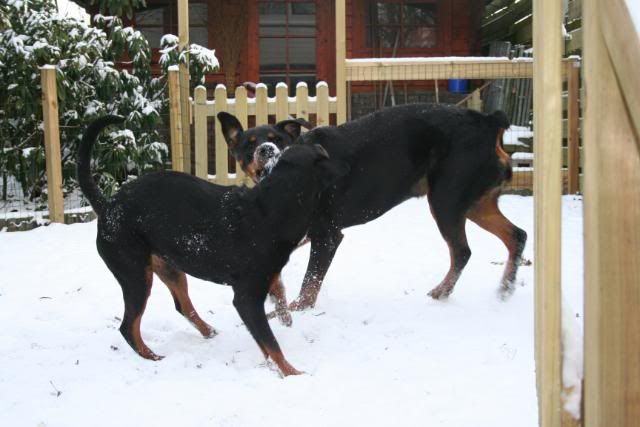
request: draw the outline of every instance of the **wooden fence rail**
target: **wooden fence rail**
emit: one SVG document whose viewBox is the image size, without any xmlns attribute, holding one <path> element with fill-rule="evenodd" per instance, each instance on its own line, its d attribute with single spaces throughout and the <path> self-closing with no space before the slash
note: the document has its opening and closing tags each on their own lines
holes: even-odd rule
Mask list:
<svg viewBox="0 0 640 427">
<path fill-rule="evenodd" d="M 193 121 L 195 140 L 195 175 L 222 185 L 242 184 L 246 178 L 237 165 L 235 175 L 229 173 L 229 157 L 226 143 L 223 136 L 220 123 L 215 118 L 215 174 L 210 174 L 208 168 L 208 153 L 209 149 L 207 128 L 208 118 L 214 117 L 220 112 L 224 111 L 236 116 L 244 128 L 248 126 L 250 116 L 254 116 L 256 126 L 269 123 L 269 116 L 274 116 L 276 122 L 292 117 L 308 119 L 311 114 L 315 115 L 317 126 L 330 125 L 330 115 L 337 112 L 336 98 L 329 96 L 329 86 L 324 82 L 319 82 L 316 86 L 316 97 L 309 97 L 306 83 L 297 83 L 295 97 L 289 97 L 287 84 L 281 83 L 276 86 L 276 97 L 268 97 L 266 84 L 257 84 L 255 98 L 249 98 L 245 87 L 236 87 L 235 98 L 227 98 L 227 88 L 220 84 L 215 89 L 213 99 L 207 99 L 207 92 L 205 86 L 199 86 L 195 89 L 193 105 Z"/>
</svg>

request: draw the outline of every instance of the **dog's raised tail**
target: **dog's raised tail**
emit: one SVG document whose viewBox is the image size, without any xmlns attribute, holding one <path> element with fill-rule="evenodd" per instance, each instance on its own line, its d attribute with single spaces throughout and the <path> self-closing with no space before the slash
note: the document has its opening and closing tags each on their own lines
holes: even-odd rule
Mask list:
<svg viewBox="0 0 640 427">
<path fill-rule="evenodd" d="M 108 115 L 97 119 L 90 124 L 85 131 L 79 146 L 78 154 L 77 173 L 80 187 L 84 195 L 90 203 L 96 215 L 100 215 L 106 202 L 106 198 L 100 190 L 93 178 L 91 172 L 91 153 L 96 140 L 101 131 L 107 126 L 124 122 L 124 117 L 113 115 Z"/>
</svg>

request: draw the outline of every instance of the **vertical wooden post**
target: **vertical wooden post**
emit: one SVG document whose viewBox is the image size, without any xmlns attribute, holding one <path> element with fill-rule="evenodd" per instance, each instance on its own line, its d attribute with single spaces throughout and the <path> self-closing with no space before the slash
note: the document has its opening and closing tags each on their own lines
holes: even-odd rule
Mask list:
<svg viewBox="0 0 640 427">
<path fill-rule="evenodd" d="M 328 86 L 326 82 L 318 82 L 316 86 L 316 126 L 326 126 L 330 124 L 329 119 L 329 95 Z M 335 101 L 339 103 L 339 99 Z"/>
<path fill-rule="evenodd" d="M 625 49 L 620 45 L 607 48 L 603 25 L 603 15 L 609 12 L 610 2 L 585 0 L 583 4 L 584 18 L 584 80 L 586 92 L 584 115 L 584 214 L 585 318 L 585 394 L 584 407 L 585 427 L 629 427 L 638 425 L 640 418 L 640 308 L 640 134 L 634 130 L 629 106 L 623 98 L 627 93 L 620 88 L 622 84 L 614 69 L 612 49 Z M 624 55 L 638 55 L 637 51 L 624 51 Z"/>
<path fill-rule="evenodd" d="M 60 149 L 59 130 L 59 123 L 58 102 L 56 80 L 56 67 L 48 64 L 40 68 L 41 72 L 42 97 L 44 128 L 47 182 L 47 193 L 50 222 L 64 223 L 64 205 L 62 189 L 62 166 Z"/>
<path fill-rule="evenodd" d="M 235 92 L 235 115 L 238 120 L 243 128 L 244 129 L 248 129 L 248 107 L 247 92 L 245 87 L 241 86 L 237 86 Z M 236 160 L 236 178 L 235 182 L 237 185 L 241 185 L 245 183 L 246 177 L 239 163 Z M 216 123 L 216 126 L 219 126 L 219 123 Z"/>
<path fill-rule="evenodd" d="M 177 66 L 170 66 L 168 72 L 168 85 L 169 93 L 170 115 L 171 158 L 173 171 L 184 172 L 184 155 L 182 137 L 181 107 L 180 97 L 179 72 Z"/>
<path fill-rule="evenodd" d="M 189 67 L 188 69 L 189 57 L 187 53 L 186 59 L 186 63 L 179 63 L 179 71 L 181 111 L 182 132 L 183 152 L 183 170 L 187 173 L 191 173 L 191 137 L 190 120 L 191 116 L 190 85 Z M 178 0 L 178 25 L 179 47 L 181 51 L 189 47 L 189 4 L 188 0 Z"/>
<path fill-rule="evenodd" d="M 533 0 L 533 36 L 534 58 L 533 68 L 534 88 L 534 197 L 535 223 L 534 261 L 535 297 L 535 350 L 539 421 L 541 427 L 560 427 L 562 411 L 561 400 L 561 249 L 560 245 L 561 229 L 561 210 L 562 110 L 561 94 L 562 86 L 562 34 L 561 3 L 557 0 Z"/>
<path fill-rule="evenodd" d="M 280 81 L 276 86 L 276 122 L 280 121 L 285 120 L 289 117 L 288 110 L 288 88 L 286 84 Z"/>
<path fill-rule="evenodd" d="M 346 78 L 346 66 L 345 62 L 346 56 L 346 11 L 345 0 L 336 0 L 336 5 L 335 9 L 336 17 L 336 92 L 337 124 L 343 124 L 346 120 L 347 114 L 346 107 L 347 103 Z"/>
<path fill-rule="evenodd" d="M 568 114 L 568 194 L 574 194 L 579 191 L 579 140 L 579 102 L 580 62 L 576 59 L 571 59 L 566 62 L 567 69 L 568 93 L 568 105 L 567 103 Z"/>
<path fill-rule="evenodd" d="M 309 108 L 308 87 L 305 82 L 299 82 L 296 87 L 296 117 L 304 119 L 308 121 L 309 119 Z M 302 127 L 301 132 L 306 132 L 306 128 Z"/>
<path fill-rule="evenodd" d="M 222 185 L 227 185 L 230 183 L 228 171 L 228 148 L 222 132 L 222 126 L 215 126 L 215 147 L 216 183 Z M 215 115 L 223 111 L 227 112 L 227 90 L 225 86 L 221 84 L 218 84 L 215 89 Z"/>
<path fill-rule="evenodd" d="M 267 88 L 264 83 L 259 83 L 256 87 L 256 93 L 255 97 L 256 107 L 256 126 L 263 125 L 268 123 L 268 111 Z"/>
<path fill-rule="evenodd" d="M 195 149 L 195 175 L 200 178 L 204 179 L 208 179 L 208 149 L 207 126 L 207 109 L 206 100 L 207 94 L 205 86 L 199 86 L 195 88 L 194 117 Z"/>
</svg>

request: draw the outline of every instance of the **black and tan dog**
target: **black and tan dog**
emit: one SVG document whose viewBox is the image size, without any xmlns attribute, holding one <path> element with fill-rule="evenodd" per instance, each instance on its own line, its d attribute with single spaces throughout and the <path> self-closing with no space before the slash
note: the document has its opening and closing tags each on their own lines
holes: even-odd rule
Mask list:
<svg viewBox="0 0 640 427">
<path fill-rule="evenodd" d="M 510 160 L 502 146 L 502 134 L 510 125 L 506 115 L 499 111 L 489 115 L 462 108 L 425 104 L 414 104 L 388 108 L 336 127 L 319 127 L 301 135 L 301 124 L 291 120 L 244 130 L 236 118 L 226 112 L 218 114 L 229 149 L 248 174 L 258 181 L 263 165 L 269 162 L 265 159 L 295 142 L 321 144 L 334 160 L 346 161 L 350 167 L 350 172 L 324 193 L 319 206 L 314 215 L 308 236 L 311 240 L 311 256 L 300 294 L 290 306 L 293 310 L 313 307 L 323 280 L 343 236 L 341 229 L 371 221 L 407 199 L 427 195 L 433 216 L 450 250 L 450 269 L 440 284 L 430 291 L 429 295 L 437 299 L 446 298 L 452 291 L 471 254 L 465 231 L 465 222 L 469 219 L 502 240 L 510 253 L 499 290 L 503 297 L 513 292 L 516 274 L 527 236 L 526 232 L 512 224 L 500 211 L 497 202 L 502 184 L 511 178 Z"/>
<path fill-rule="evenodd" d="M 151 288 L 154 272 L 167 285 L 174 299 L 176 309 L 191 322 L 206 337 L 214 335 L 215 330 L 199 317 L 188 295 L 186 273 L 204 280 L 230 285 L 234 292 L 233 303 L 243 321 L 265 356 L 273 360 L 284 375 L 299 374 L 285 359 L 267 321 L 264 308 L 264 302 L 274 275 L 278 274 L 289 259 L 290 254 L 307 232 L 321 192 L 348 170 L 345 164 L 341 169 L 336 162 L 329 162 L 326 151 L 319 145 L 299 145 L 287 151 L 269 176 L 252 189 L 219 186 L 186 174 L 165 171 L 149 174 L 123 186 L 113 198 L 106 199 L 93 180 L 90 169 L 91 151 L 98 134 L 107 125 L 121 123 L 123 119 L 117 116 L 107 116 L 97 120 L 89 126 L 79 147 L 78 174 L 80 186 L 98 216 L 97 248 L 100 255 L 122 287 L 125 309 L 120 331 L 131 347 L 144 358 L 159 359 L 144 343 L 140 331 L 141 320 Z"/>
</svg>

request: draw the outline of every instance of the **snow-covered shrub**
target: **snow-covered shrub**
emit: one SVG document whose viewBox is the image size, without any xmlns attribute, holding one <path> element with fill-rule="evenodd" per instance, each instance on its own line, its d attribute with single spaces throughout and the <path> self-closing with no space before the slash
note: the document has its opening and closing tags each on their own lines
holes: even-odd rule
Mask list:
<svg viewBox="0 0 640 427">
<path fill-rule="evenodd" d="M 125 116 L 127 132 L 115 129 L 99 142 L 94 156 L 101 187 L 109 194 L 130 176 L 162 167 L 167 154 L 167 148 L 158 131 L 162 124 L 162 116 L 167 109 L 166 78 L 154 79 L 151 74 L 151 52 L 148 42 L 141 33 L 130 27 L 123 27 L 120 18 L 97 15 L 92 26 L 58 14 L 54 0 L 0 0 L 0 4 L 6 23 L 0 26 L 0 145 L 0 172 L 16 177 L 28 197 L 36 198 L 41 196 L 45 180 L 40 74 L 38 67 L 49 63 L 56 66 L 64 182 L 67 189 L 75 187 L 75 171 L 77 144 L 86 125 L 96 117 L 106 114 L 119 114 Z M 116 67 L 117 60 L 125 61 Z M 34 168 L 38 173 L 27 173 Z"/>
<path fill-rule="evenodd" d="M 177 36 L 171 34 L 167 34 L 162 37 L 160 42 L 161 46 L 161 56 L 159 61 L 162 67 L 164 73 L 166 73 L 169 66 L 181 63 L 186 63 L 188 57 L 189 63 L 189 69 L 191 80 L 190 94 L 197 85 L 204 84 L 206 74 L 216 71 L 219 67 L 219 63 L 215 55 L 215 50 L 211 50 L 195 44 L 191 44 L 188 49 L 179 50 L 179 40 Z"/>
</svg>

